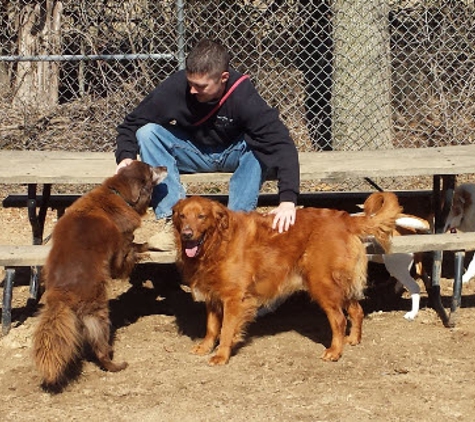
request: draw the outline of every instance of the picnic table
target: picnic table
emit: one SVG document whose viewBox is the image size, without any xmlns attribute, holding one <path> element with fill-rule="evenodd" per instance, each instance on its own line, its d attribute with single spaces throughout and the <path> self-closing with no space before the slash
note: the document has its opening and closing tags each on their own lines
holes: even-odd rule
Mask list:
<svg viewBox="0 0 475 422">
<path fill-rule="evenodd" d="M 432 148 L 411 148 L 382 150 L 305 152 L 299 153 L 301 181 L 336 183 L 353 179 L 363 179 L 370 182 L 374 178 L 401 178 L 430 176 L 432 180 L 431 196 L 435 220 L 435 234 L 440 233 L 450 206 L 451 197 L 458 175 L 475 173 L 475 145 L 463 145 Z M 0 184 L 9 185 L 21 185 L 26 187 L 26 194 L 14 203 L 18 206 L 26 206 L 32 229 L 32 243 L 40 246 L 43 242 L 44 222 L 47 210 L 52 204 L 62 211 L 73 200 L 74 196 L 50 194 L 53 184 L 72 185 L 100 184 L 106 178 L 114 174 L 116 165 L 113 153 L 103 152 L 37 151 L 23 151 L 1 150 L 0 155 Z M 446 240 L 434 236 L 422 249 L 434 251 L 434 258 L 432 272 L 432 285 L 428 293 L 434 308 L 439 314 L 445 325 L 450 325 L 449 319 L 441 303 L 440 294 L 440 281 L 442 254 Z M 468 239 L 459 238 L 459 243 L 451 244 L 446 250 L 456 250 L 458 270 L 455 270 L 453 312 L 460 304 L 462 254 L 467 250 L 473 250 L 472 245 L 463 243 Z M 182 182 L 187 183 L 227 183 L 232 175 L 227 173 L 182 174 Z M 306 197 L 302 195 L 307 206 L 313 200 L 312 206 L 320 206 L 317 196 Z M 18 255 L 7 253 L 0 264 L 6 265 L 14 260 L 13 255 L 18 259 Z M 38 185 L 42 185 L 42 192 L 38 193 Z M 333 198 L 338 199 L 339 193 L 335 192 Z M 406 246 L 411 240 L 402 240 Z M 34 292 L 38 285 L 29 288 Z M 5 207 L 9 198 L 4 199 Z M 170 262 L 170 256 L 164 260 Z M 157 256 L 157 263 L 161 259 Z"/>
</svg>

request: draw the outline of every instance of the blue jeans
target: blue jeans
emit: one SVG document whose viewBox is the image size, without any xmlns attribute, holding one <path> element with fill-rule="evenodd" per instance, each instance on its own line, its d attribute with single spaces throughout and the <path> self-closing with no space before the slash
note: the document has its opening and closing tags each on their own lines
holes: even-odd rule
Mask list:
<svg viewBox="0 0 475 422">
<path fill-rule="evenodd" d="M 168 171 L 166 179 L 154 189 L 151 203 L 157 218 L 165 218 L 171 216 L 173 206 L 186 195 L 185 190 L 180 181 L 180 173 L 233 172 L 229 186 L 229 196 L 228 207 L 235 211 L 250 211 L 256 207 L 260 189 L 265 177 L 264 169 L 244 140 L 226 147 L 212 147 L 196 144 L 191 141 L 188 133 L 178 129 L 169 129 L 157 124 L 148 123 L 136 131 L 141 160 L 153 166 L 166 166 Z"/>
</svg>

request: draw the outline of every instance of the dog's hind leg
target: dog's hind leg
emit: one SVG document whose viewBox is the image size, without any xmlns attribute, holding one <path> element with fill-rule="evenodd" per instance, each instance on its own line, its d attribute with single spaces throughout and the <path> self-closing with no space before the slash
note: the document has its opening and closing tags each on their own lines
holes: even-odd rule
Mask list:
<svg viewBox="0 0 475 422">
<path fill-rule="evenodd" d="M 323 353 L 321 358 L 326 361 L 338 361 L 342 354 L 344 343 L 347 324 L 347 319 L 343 311 L 343 306 L 345 302 L 343 291 L 336 287 L 334 281 L 327 278 L 323 277 L 321 279 L 309 280 L 308 287 L 308 291 L 312 299 L 316 301 L 325 313 L 331 328 L 332 334 L 331 345 Z"/>
<path fill-rule="evenodd" d="M 92 314 L 86 315 L 82 319 L 85 329 L 85 335 L 94 353 L 103 369 L 112 372 L 117 372 L 127 368 L 127 363 L 124 362 L 117 364 L 112 361 L 113 350 L 109 342 L 110 340 L 110 327 L 109 312 L 106 304 L 106 306 L 96 311 Z"/>
<path fill-rule="evenodd" d="M 357 300 L 351 300 L 347 309 L 348 314 L 351 324 L 350 332 L 346 339 L 346 343 L 352 345 L 356 345 L 361 342 L 362 332 L 362 326 L 364 315 L 363 309 Z"/>
<path fill-rule="evenodd" d="M 332 332 L 332 338 L 330 347 L 325 350 L 321 356 L 322 359 L 326 361 L 338 361 L 341 356 L 343 351 L 344 337 L 345 329 L 346 331 L 347 321 L 342 309 L 338 307 L 332 306 L 331 307 L 323 308 L 327 316 Z"/>
<path fill-rule="evenodd" d="M 411 311 L 405 314 L 404 318 L 408 320 L 414 320 L 419 311 L 420 295 L 420 288 L 416 281 L 411 277 L 410 270 L 413 264 L 414 260 L 413 254 L 405 253 L 398 253 L 394 254 L 387 254 L 383 256 L 385 266 L 391 276 L 395 278 L 404 285 L 404 287 L 411 293 Z"/>
</svg>

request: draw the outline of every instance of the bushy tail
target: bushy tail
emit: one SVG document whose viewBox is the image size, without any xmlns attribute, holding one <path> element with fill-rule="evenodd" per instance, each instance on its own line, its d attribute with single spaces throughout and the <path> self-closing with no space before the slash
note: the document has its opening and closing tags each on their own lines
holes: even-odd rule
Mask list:
<svg viewBox="0 0 475 422">
<path fill-rule="evenodd" d="M 82 345 L 78 318 L 72 309 L 63 300 L 58 300 L 56 295 L 56 301 L 52 297 L 48 298 L 45 306 L 42 310 L 39 317 L 39 321 L 34 333 L 33 340 L 33 355 L 36 366 L 43 379 L 44 386 L 49 387 L 60 386 L 65 380 L 67 370 L 80 354 Z"/>
<path fill-rule="evenodd" d="M 364 203 L 364 214 L 355 218 L 359 219 L 358 220 L 357 228 L 359 237 L 374 236 L 386 252 L 389 249 L 391 236 L 396 226 L 396 220 L 401 213 L 402 209 L 395 194 L 391 192 L 378 192 L 370 195 Z"/>
</svg>

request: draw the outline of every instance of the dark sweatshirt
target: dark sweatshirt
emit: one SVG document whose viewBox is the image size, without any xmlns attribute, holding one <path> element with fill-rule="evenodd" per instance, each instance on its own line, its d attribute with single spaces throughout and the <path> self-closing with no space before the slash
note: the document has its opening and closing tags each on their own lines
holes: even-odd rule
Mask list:
<svg viewBox="0 0 475 422">
<path fill-rule="evenodd" d="M 209 113 L 217 103 L 199 103 L 190 92 L 184 70 L 171 75 L 150 93 L 124 120 L 118 127 L 116 158 L 117 163 L 126 158 L 136 159 L 138 152 L 138 145 L 135 133 L 138 129 L 148 123 L 154 123 L 167 127 L 179 127 L 189 132 L 192 140 L 205 145 L 229 145 L 244 138 L 257 157 L 267 168 L 275 170 L 278 181 L 280 201 L 290 201 L 296 203 L 299 190 L 299 164 L 297 150 L 288 130 L 280 119 L 277 110 L 269 106 L 258 93 L 249 79 L 244 80 L 227 99 L 217 112 L 205 122 L 198 126 L 192 126 Z M 242 74 L 231 70 L 225 93 Z"/>
</svg>

